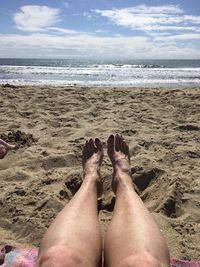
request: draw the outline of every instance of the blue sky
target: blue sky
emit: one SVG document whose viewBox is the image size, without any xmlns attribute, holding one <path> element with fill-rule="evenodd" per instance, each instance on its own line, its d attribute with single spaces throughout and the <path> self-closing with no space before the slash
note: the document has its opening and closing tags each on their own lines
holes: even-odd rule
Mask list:
<svg viewBox="0 0 200 267">
<path fill-rule="evenodd" d="M 72 0 L 67 1 L 49 0 L 42 0 L 44 1 L 32 0 L 27 1 L 21 0 L 8 0 L 1 2 L 0 9 L 0 57 L 26 57 L 67 58 L 71 57 L 82 58 L 92 57 L 93 58 L 118 58 L 141 59 L 145 58 L 154 59 L 172 59 L 176 58 L 185 59 L 200 59 L 200 1 L 196 0 L 169 1 L 159 0 L 138 1 L 128 0 Z"/>
</svg>

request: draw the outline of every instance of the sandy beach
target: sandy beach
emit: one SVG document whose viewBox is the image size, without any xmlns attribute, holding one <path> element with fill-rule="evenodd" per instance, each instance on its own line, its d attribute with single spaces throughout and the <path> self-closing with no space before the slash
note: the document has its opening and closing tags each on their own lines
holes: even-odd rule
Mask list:
<svg viewBox="0 0 200 267">
<path fill-rule="evenodd" d="M 82 171 L 81 162 L 81 150 L 86 139 L 98 137 L 102 140 L 106 151 L 106 140 L 111 133 L 121 133 L 130 146 L 132 177 L 138 188 L 138 193 L 154 216 L 167 240 L 170 249 L 171 257 L 189 260 L 195 260 L 200 259 L 200 152 L 200 88 L 192 89 L 153 89 L 125 88 L 51 87 L 28 87 L 0 86 L 0 137 L 12 143 L 17 143 L 19 147 L 16 151 L 10 151 L 0 164 L 0 246 L 7 244 L 22 246 L 38 246 L 45 231 L 55 216 L 72 197 L 81 184 Z M 99 217 L 104 234 L 111 219 L 115 199 L 111 189 L 112 166 L 105 152 L 102 170 L 102 177 L 104 177 L 104 193 L 99 202 Z"/>
</svg>

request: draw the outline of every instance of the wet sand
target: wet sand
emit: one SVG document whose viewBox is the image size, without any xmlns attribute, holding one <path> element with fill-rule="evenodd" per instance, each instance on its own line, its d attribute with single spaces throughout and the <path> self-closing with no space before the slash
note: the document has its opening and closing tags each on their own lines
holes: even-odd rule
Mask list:
<svg viewBox="0 0 200 267">
<path fill-rule="evenodd" d="M 0 87 L 0 138 L 19 144 L 19 150 L 11 151 L 0 163 L 0 245 L 10 244 L 21 246 L 38 246 L 45 231 L 54 217 L 71 198 L 80 186 L 82 173 L 81 164 L 81 150 L 86 138 L 99 137 L 103 142 L 106 149 L 106 140 L 111 133 L 119 133 L 123 135 L 130 147 L 133 180 L 137 185 L 141 197 L 158 222 L 161 230 L 167 239 L 172 257 L 184 259 L 200 259 L 200 253 L 200 161 L 200 89 L 151 89 L 129 88 L 102 88 L 60 87 L 56 88 L 42 87 Z M 115 198 L 110 189 L 112 172 L 111 164 L 105 152 L 102 174 L 104 178 L 104 194 L 99 201 L 100 219 L 103 233 L 111 219 Z"/>
</svg>

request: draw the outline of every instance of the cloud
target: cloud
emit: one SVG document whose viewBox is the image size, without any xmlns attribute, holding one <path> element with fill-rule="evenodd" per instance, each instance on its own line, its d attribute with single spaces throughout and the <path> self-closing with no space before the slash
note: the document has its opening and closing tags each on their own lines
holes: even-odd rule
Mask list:
<svg viewBox="0 0 200 267">
<path fill-rule="evenodd" d="M 55 23 L 59 21 L 59 16 L 60 10 L 56 8 L 53 8 L 46 6 L 30 5 L 26 5 L 21 7 L 19 12 L 16 13 L 13 18 L 17 28 L 24 31 L 41 31 L 45 29 L 47 27 L 55 24 Z"/>
<path fill-rule="evenodd" d="M 127 10 L 134 13 L 143 14 L 162 14 L 181 14 L 185 12 L 178 6 L 176 5 L 155 6 L 139 5 L 138 6 L 126 8 L 123 8 L 123 10 Z"/>
<path fill-rule="evenodd" d="M 82 33 L 79 31 L 68 29 L 57 27 L 48 27 L 45 29 L 54 33 L 58 33 L 62 35 L 62 34 L 69 35 L 76 35 Z"/>
<path fill-rule="evenodd" d="M 180 40 L 185 41 L 189 40 L 193 40 L 197 39 L 196 40 L 200 39 L 200 34 L 196 33 L 183 33 L 185 34 L 181 34 L 169 36 L 161 37 L 162 36 L 157 37 L 156 36 L 154 40 L 157 41 L 165 41 L 163 42 L 170 41 L 178 41 Z"/>
<path fill-rule="evenodd" d="M 200 22 L 200 16 L 189 15 L 185 14 L 185 11 L 176 5 L 152 6 L 142 5 L 126 8 L 106 10 L 95 10 L 96 13 L 102 16 L 107 18 L 115 24 L 119 26 L 141 31 L 150 34 L 153 32 L 176 31 L 198 31 Z"/>
<path fill-rule="evenodd" d="M 117 57 L 118 59 L 123 58 L 144 59 L 148 58 L 161 59 L 167 58 L 168 59 L 183 58 L 187 59 L 192 58 L 200 58 L 200 50 L 194 47 L 189 44 L 185 44 L 184 47 L 179 46 L 175 43 L 169 41 L 169 43 L 158 43 L 151 40 L 151 38 L 139 36 L 129 37 L 121 36 L 105 37 L 101 37 L 89 34 L 80 34 L 68 36 L 57 36 L 44 33 L 33 33 L 35 34 L 23 35 L 0 34 L 0 57 L 26 57 L 45 57 L 59 57 L 66 58 L 70 57 L 109 58 Z"/>
</svg>

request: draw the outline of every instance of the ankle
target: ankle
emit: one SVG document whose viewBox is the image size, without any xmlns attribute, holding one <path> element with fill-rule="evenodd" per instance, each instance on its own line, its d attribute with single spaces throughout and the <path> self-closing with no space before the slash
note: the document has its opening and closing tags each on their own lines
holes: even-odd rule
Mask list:
<svg viewBox="0 0 200 267">
<path fill-rule="evenodd" d="M 133 187 L 132 180 L 131 176 L 129 172 L 126 172 L 119 170 L 115 171 L 114 171 L 112 183 L 112 187 L 114 192 L 116 193 L 118 190 L 119 189 L 126 189 L 131 188 Z"/>
<path fill-rule="evenodd" d="M 116 176 L 120 178 L 126 177 L 127 176 L 131 178 L 131 169 L 129 168 L 124 168 L 120 166 L 116 165 L 114 168 L 114 176 Z"/>
<path fill-rule="evenodd" d="M 94 173 L 95 172 L 91 173 L 83 173 L 83 181 L 86 181 L 91 182 L 89 181 L 93 182 L 91 181 L 97 182 L 102 179 L 100 179 L 100 174 L 96 172 Z"/>
<path fill-rule="evenodd" d="M 100 169 L 95 166 L 95 168 L 92 164 L 90 167 L 90 165 L 88 166 L 83 169 L 83 176 L 84 180 L 86 178 L 91 178 L 89 179 L 93 178 L 96 179 L 94 178 L 98 179 L 100 176 Z"/>
<path fill-rule="evenodd" d="M 91 175 L 85 174 L 87 175 L 83 175 L 83 182 L 84 186 L 91 188 L 96 190 L 97 194 L 97 197 L 100 197 L 102 195 L 103 191 L 103 187 L 102 180 L 100 175 Z"/>
</svg>

